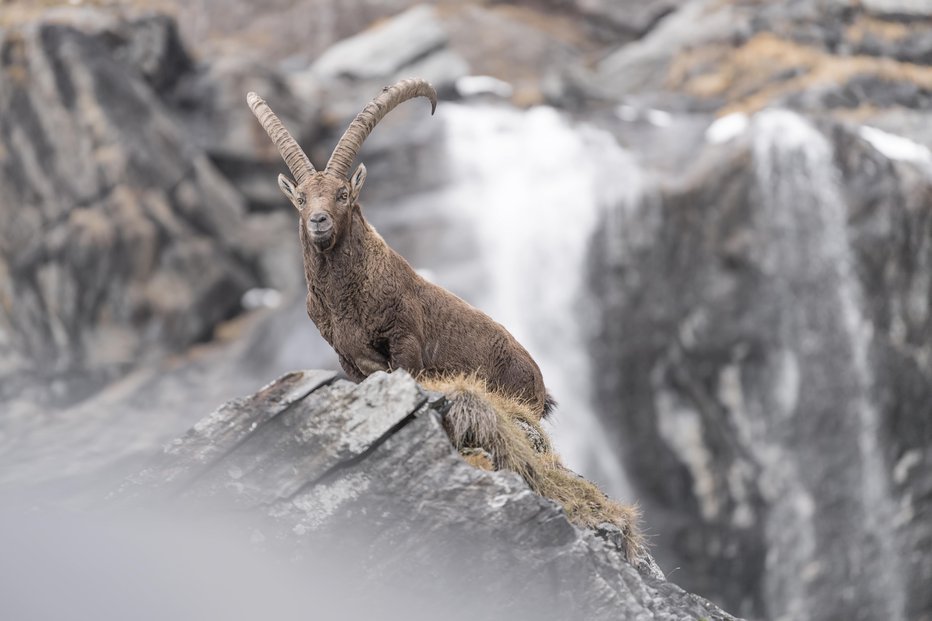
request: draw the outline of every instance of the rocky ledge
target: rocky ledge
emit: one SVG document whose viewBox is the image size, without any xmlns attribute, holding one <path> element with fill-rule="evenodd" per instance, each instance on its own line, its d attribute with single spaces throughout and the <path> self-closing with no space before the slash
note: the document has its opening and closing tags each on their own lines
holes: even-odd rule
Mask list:
<svg viewBox="0 0 932 621">
<path fill-rule="evenodd" d="M 610 619 L 732 619 L 713 604 L 628 563 L 609 533 L 581 529 L 569 523 L 561 507 L 533 493 L 513 472 L 487 472 L 468 465 L 453 448 L 441 424 L 445 403 L 444 397 L 423 391 L 406 372 L 376 373 L 357 386 L 326 370 L 289 373 L 251 396 L 226 403 L 168 446 L 147 468 L 125 483 L 116 495 L 117 503 L 134 507 L 167 506 L 172 511 L 206 507 L 234 518 L 243 539 L 266 552 L 283 554 L 294 571 L 327 578 L 320 605 L 337 607 L 346 618 L 354 618 L 355 608 L 380 611 L 381 618 L 459 618 Z M 351 594 L 366 593 L 364 604 Z"/>
</svg>

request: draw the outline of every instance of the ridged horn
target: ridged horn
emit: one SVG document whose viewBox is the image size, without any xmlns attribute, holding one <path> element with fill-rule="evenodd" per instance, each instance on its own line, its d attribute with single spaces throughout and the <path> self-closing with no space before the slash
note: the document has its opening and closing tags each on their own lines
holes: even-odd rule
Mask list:
<svg viewBox="0 0 932 621">
<path fill-rule="evenodd" d="M 248 92 L 247 97 L 247 103 L 277 148 L 292 174 L 297 184 L 300 185 L 315 170 L 310 160 L 284 125 L 263 99 L 254 92 Z"/>
<path fill-rule="evenodd" d="M 437 93 L 427 81 L 420 79 L 404 79 L 391 86 L 383 88 L 382 92 L 371 101 L 353 120 L 337 144 L 325 168 L 325 172 L 345 178 L 363 143 L 378 122 L 400 103 L 419 96 L 428 98 L 432 105 L 431 114 L 435 111 L 437 103 Z"/>
</svg>

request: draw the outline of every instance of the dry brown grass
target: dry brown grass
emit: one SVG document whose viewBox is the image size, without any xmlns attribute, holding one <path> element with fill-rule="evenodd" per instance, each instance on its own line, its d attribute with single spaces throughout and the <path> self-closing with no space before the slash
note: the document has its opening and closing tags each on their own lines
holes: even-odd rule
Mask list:
<svg viewBox="0 0 932 621">
<path fill-rule="evenodd" d="M 803 45 L 778 37 L 770 33 L 759 33 L 737 49 L 723 43 L 681 53 L 673 60 L 668 75 L 668 86 L 702 97 L 720 97 L 730 102 L 720 113 L 742 112 L 753 113 L 763 108 L 773 101 L 785 95 L 824 85 L 842 84 L 857 76 L 864 75 L 897 82 L 910 82 L 932 90 L 932 68 L 889 58 L 866 56 L 836 56 L 815 47 Z"/>
<path fill-rule="evenodd" d="M 862 43 L 866 38 L 871 37 L 890 42 L 897 42 L 909 36 L 915 29 L 902 22 L 885 20 L 865 14 L 858 14 L 846 30 L 846 38 L 854 43 Z"/>
<path fill-rule="evenodd" d="M 606 522 L 616 525 L 624 533 L 627 557 L 633 561 L 641 556 L 644 544 L 637 527 L 638 512 L 635 507 L 623 505 L 608 498 L 598 487 L 564 467 L 536 416 L 528 405 L 489 389 L 483 380 L 475 375 L 460 375 L 418 378 L 427 389 L 445 394 L 451 404 L 444 418 L 444 425 L 454 445 L 469 463 L 487 469 L 510 470 L 519 474 L 535 492 L 560 503 L 571 521 L 580 526 L 592 528 Z"/>
</svg>

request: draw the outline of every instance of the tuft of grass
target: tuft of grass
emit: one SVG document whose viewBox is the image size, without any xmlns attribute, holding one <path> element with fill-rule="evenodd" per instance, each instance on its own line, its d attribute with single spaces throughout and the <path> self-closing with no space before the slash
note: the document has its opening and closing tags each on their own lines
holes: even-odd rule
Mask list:
<svg viewBox="0 0 932 621">
<path fill-rule="evenodd" d="M 621 504 L 610 499 L 595 485 L 564 467 L 549 438 L 528 404 L 491 389 L 479 375 L 456 374 L 440 376 L 422 376 L 417 379 L 427 389 L 445 394 L 451 405 L 444 419 L 444 426 L 452 442 L 468 462 L 475 466 L 497 470 L 510 470 L 520 475 L 536 493 L 558 502 L 564 509 L 570 521 L 582 527 L 593 528 L 607 522 L 616 525 L 624 535 L 626 556 L 633 562 L 644 552 L 644 543 L 637 526 L 639 515 L 636 507 Z"/>
</svg>

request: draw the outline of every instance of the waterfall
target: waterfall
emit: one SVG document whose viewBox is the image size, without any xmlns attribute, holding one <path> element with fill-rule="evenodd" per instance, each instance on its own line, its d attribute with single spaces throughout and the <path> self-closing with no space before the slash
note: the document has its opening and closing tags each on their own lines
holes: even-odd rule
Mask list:
<svg viewBox="0 0 932 621">
<path fill-rule="evenodd" d="M 426 207 L 443 212 L 447 227 L 455 231 L 445 244 L 472 248 L 451 262 L 430 256 L 429 277 L 456 292 L 504 325 L 529 351 L 540 366 L 549 391 L 560 403 L 552 418 L 552 437 L 567 466 L 600 484 L 612 496 L 628 500 L 630 491 L 621 467 L 617 448 L 608 443 L 592 404 L 590 361 L 586 350 L 587 330 L 596 318 L 584 284 L 586 253 L 600 212 L 632 197 L 640 181 L 639 170 L 630 155 L 606 132 L 572 122 L 552 108 L 540 107 L 525 111 L 502 106 L 445 104 L 438 113 L 445 127 L 445 163 L 450 178 L 443 188 L 415 200 L 420 209 Z"/>
<path fill-rule="evenodd" d="M 852 618 L 902 619 L 905 606 L 901 593 L 894 542 L 889 529 L 893 512 L 878 440 L 879 414 L 871 398 L 874 378 L 867 359 L 872 327 L 859 310 L 863 305 L 847 231 L 847 213 L 829 142 L 815 127 L 793 112 L 772 109 L 756 116 L 754 148 L 762 206 L 759 225 L 771 242 L 762 257 L 762 267 L 777 299 L 793 301 L 774 328 L 805 381 L 778 401 L 792 406 L 777 414 L 792 421 L 788 435 L 792 453 L 805 458 L 792 464 L 779 445 L 768 453 L 773 460 L 765 466 L 780 479 L 780 502 L 775 502 L 769 526 L 781 552 L 767 559 L 773 566 L 769 588 L 775 592 L 774 601 L 792 602 L 785 618 L 806 619 L 811 598 L 826 602 L 833 594 L 819 592 L 856 577 L 863 588 L 840 594 L 837 613 Z M 845 561 L 842 566 L 826 567 L 819 562 L 829 554 Z M 824 580 L 829 574 L 837 574 L 836 580 Z"/>
</svg>

